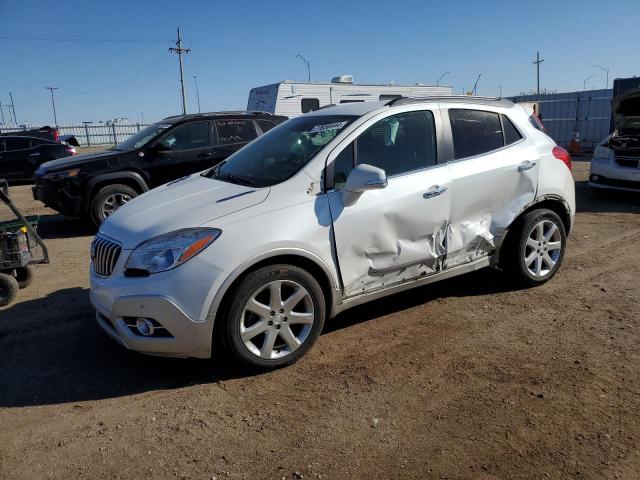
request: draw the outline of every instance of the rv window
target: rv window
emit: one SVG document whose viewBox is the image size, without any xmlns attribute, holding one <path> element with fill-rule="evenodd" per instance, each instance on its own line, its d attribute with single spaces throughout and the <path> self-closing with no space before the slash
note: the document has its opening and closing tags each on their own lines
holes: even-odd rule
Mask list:
<svg viewBox="0 0 640 480">
<path fill-rule="evenodd" d="M 364 100 L 342 100 L 338 103 L 342 104 L 353 103 L 357 103 L 364 102 Z"/>
<path fill-rule="evenodd" d="M 313 98 L 303 98 L 301 101 L 301 105 L 302 113 L 306 113 L 318 110 L 320 108 L 319 99 Z"/>
<path fill-rule="evenodd" d="M 382 101 L 388 101 L 402 98 L 402 95 L 394 95 L 388 94 L 384 94 L 379 96 L 379 100 Z"/>
<path fill-rule="evenodd" d="M 254 125 L 251 120 L 231 119 L 227 120 L 216 120 L 216 125 L 218 136 L 219 145 L 228 145 L 249 142 L 257 137 L 257 133 Z"/>
</svg>

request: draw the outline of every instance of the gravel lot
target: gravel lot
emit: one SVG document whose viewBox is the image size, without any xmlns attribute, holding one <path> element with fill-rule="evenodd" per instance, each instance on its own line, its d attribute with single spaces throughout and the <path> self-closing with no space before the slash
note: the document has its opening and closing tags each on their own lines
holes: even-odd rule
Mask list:
<svg viewBox="0 0 640 480">
<path fill-rule="evenodd" d="M 10 192 L 24 212 L 43 214 L 40 230 L 50 248 L 52 264 L 39 268 L 34 286 L 20 292 L 17 303 L 0 310 L 0 478 L 250 478 L 466 478 L 489 479 L 542 478 L 637 478 L 640 471 L 640 196 L 609 194 L 596 198 L 586 184 L 588 162 L 574 162 L 579 209 L 562 268 L 553 281 L 536 289 L 514 290 L 499 273 L 487 270 L 404 293 L 347 312 L 328 322 L 318 343 L 302 361 L 284 370 L 251 376 L 224 362 L 153 358 L 126 351 L 104 336 L 95 324 L 88 298 L 89 244 L 95 232 L 90 226 L 55 214 L 30 198 L 29 186 L 13 187 Z"/>
</svg>

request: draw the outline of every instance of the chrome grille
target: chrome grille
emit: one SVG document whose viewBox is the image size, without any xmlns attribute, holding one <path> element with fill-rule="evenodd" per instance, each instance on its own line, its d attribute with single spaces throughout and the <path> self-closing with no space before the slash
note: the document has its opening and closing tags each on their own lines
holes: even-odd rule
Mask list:
<svg viewBox="0 0 640 480">
<path fill-rule="evenodd" d="M 121 246 L 114 242 L 99 235 L 97 235 L 91 245 L 91 257 L 93 266 L 95 273 L 101 276 L 110 276 L 112 273 L 121 252 Z"/>
</svg>

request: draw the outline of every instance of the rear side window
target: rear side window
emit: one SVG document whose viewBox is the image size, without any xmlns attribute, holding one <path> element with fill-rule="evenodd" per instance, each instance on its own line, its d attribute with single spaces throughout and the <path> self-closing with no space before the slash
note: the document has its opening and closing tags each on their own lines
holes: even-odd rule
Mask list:
<svg viewBox="0 0 640 480">
<path fill-rule="evenodd" d="M 434 118 L 431 111 L 416 111 L 398 114 L 383 119 L 373 125 L 359 136 L 356 141 L 356 155 L 358 164 L 368 164 L 384 169 L 388 176 L 400 174 L 432 166 L 436 163 L 436 140 Z"/>
<path fill-rule="evenodd" d="M 510 145 L 520 140 L 522 136 L 507 116 L 501 115 L 504 134 L 504 141 L 505 145 Z"/>
<path fill-rule="evenodd" d="M 225 145 L 249 142 L 257 137 L 257 133 L 253 121 L 240 119 L 232 119 L 228 120 L 217 120 L 216 123 L 219 145 Z"/>
<path fill-rule="evenodd" d="M 6 149 L 7 151 L 27 149 L 31 148 L 31 144 L 30 139 L 26 138 L 14 137 L 5 139 L 6 145 Z"/>
<path fill-rule="evenodd" d="M 257 122 L 262 132 L 265 133 L 276 126 L 277 125 L 273 122 L 265 120 L 258 120 Z"/>
<path fill-rule="evenodd" d="M 319 99 L 315 98 L 304 98 L 302 99 L 301 100 L 301 107 L 302 113 L 306 113 L 318 110 L 320 108 Z"/>
<path fill-rule="evenodd" d="M 482 154 L 501 148 L 504 144 L 500 117 L 498 113 L 477 110 L 457 109 L 449 109 L 449 116 L 451 125 L 454 148 L 455 158 L 459 159 Z"/>
</svg>

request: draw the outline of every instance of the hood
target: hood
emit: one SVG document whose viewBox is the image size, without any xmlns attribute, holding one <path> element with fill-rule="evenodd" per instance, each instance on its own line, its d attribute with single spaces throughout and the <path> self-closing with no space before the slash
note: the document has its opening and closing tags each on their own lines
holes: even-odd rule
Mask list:
<svg viewBox="0 0 640 480">
<path fill-rule="evenodd" d="M 613 106 L 615 118 L 615 129 L 618 136 L 640 136 L 640 89 L 635 89 L 617 97 L 613 101 Z"/>
<path fill-rule="evenodd" d="M 85 164 L 96 161 L 105 160 L 109 158 L 115 158 L 120 152 L 111 151 L 99 152 L 101 153 L 79 155 L 75 156 L 65 157 L 43 163 L 40 168 L 48 172 L 53 171 L 67 170 L 76 166 Z"/>
<path fill-rule="evenodd" d="M 135 198 L 119 209 L 102 224 L 100 233 L 119 241 L 125 249 L 131 249 L 144 241 L 162 234 L 181 229 L 196 227 L 221 217 L 263 202 L 269 194 L 270 188 L 256 188 L 224 182 L 195 174 L 161 186 Z"/>
</svg>

